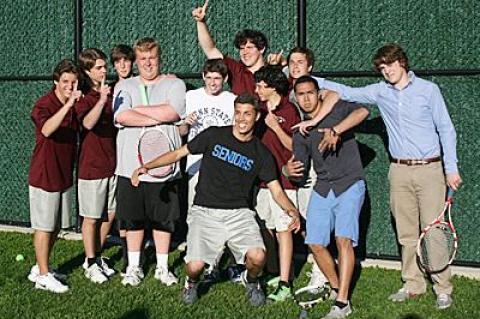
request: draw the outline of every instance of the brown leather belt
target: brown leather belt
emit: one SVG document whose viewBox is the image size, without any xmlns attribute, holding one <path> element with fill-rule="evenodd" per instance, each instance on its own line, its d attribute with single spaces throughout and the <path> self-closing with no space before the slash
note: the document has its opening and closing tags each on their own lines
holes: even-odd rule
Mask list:
<svg viewBox="0 0 480 319">
<path fill-rule="evenodd" d="M 441 157 L 439 156 L 430 158 L 422 159 L 399 159 L 391 158 L 391 162 L 394 163 L 410 166 L 421 165 L 426 165 L 434 162 L 438 162 L 441 161 Z"/>
</svg>

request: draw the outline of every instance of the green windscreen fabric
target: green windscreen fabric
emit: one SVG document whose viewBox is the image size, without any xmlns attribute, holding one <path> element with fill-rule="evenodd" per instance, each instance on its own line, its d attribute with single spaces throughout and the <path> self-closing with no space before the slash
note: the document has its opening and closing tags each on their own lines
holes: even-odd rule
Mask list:
<svg viewBox="0 0 480 319">
<path fill-rule="evenodd" d="M 0 15 L 0 55 L 1 59 L 0 68 L 0 76 L 49 75 L 57 62 L 64 58 L 73 58 L 74 54 L 73 46 L 74 22 L 74 1 L 56 0 L 29 1 L 25 0 L 3 0 Z"/>
</svg>

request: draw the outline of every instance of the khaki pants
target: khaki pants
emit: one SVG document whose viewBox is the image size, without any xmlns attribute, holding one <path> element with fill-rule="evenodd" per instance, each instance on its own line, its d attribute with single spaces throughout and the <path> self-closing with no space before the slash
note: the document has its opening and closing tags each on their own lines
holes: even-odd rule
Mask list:
<svg viewBox="0 0 480 319">
<path fill-rule="evenodd" d="M 416 245 L 421 230 L 436 218 L 443 208 L 445 197 L 446 186 L 441 161 L 425 165 L 411 166 L 393 163 L 390 166 L 389 176 L 390 186 L 390 206 L 395 219 L 398 239 L 402 249 L 402 279 L 405 287 L 409 292 L 417 294 L 425 293 L 426 289 L 425 276 L 417 262 L 416 253 Z M 451 294 L 453 289 L 450 279 L 451 275 L 450 267 L 439 273 L 432 275 L 433 287 L 437 295 L 442 293 Z"/>
</svg>

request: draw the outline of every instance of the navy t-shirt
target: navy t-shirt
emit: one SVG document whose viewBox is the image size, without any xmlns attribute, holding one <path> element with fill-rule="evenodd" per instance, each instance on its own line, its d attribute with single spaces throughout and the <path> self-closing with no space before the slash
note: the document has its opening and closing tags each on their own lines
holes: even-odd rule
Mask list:
<svg viewBox="0 0 480 319">
<path fill-rule="evenodd" d="M 191 154 L 203 154 L 202 163 L 200 169 L 194 204 L 212 208 L 233 209 L 250 207 L 253 186 L 258 179 L 268 183 L 278 178 L 273 157 L 269 151 L 258 138 L 254 137 L 249 142 L 242 142 L 235 138 L 231 126 L 223 127 L 210 127 L 198 135 L 186 145 Z"/>
</svg>

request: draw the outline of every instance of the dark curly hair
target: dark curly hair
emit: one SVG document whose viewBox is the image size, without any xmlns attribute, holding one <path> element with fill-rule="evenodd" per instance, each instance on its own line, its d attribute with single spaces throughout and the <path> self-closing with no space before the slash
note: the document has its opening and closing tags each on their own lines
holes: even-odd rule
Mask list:
<svg viewBox="0 0 480 319">
<path fill-rule="evenodd" d="M 286 76 L 278 66 L 268 65 L 262 67 L 254 73 L 256 84 L 262 81 L 266 83 L 268 87 L 275 89 L 278 94 L 285 96 L 288 94 L 289 85 L 288 80 Z"/>
<path fill-rule="evenodd" d="M 259 50 L 266 49 L 268 48 L 268 41 L 266 37 L 262 32 L 255 30 L 248 29 L 244 29 L 236 34 L 234 41 L 234 46 L 238 49 L 240 49 L 240 46 L 244 45 L 249 41 L 255 45 Z"/>
</svg>

